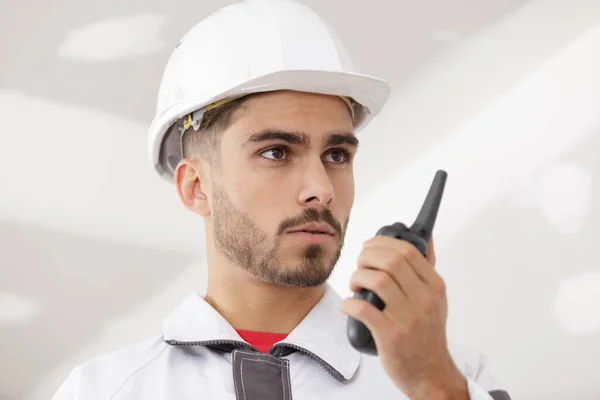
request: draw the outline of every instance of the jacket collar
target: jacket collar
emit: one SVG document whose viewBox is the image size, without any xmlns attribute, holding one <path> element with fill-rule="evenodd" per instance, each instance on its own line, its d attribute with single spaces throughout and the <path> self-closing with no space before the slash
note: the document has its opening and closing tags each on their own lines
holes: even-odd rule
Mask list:
<svg viewBox="0 0 600 400">
<path fill-rule="evenodd" d="M 347 316 L 340 310 L 341 298 L 329 284 L 325 284 L 325 291 L 323 296 L 294 330 L 285 339 L 278 343 L 298 346 L 314 354 L 327 363 L 346 379 L 351 379 L 359 366 L 360 360 L 360 353 L 351 346 L 346 336 Z M 222 316 L 198 293 L 192 293 L 165 319 L 163 326 L 164 341 L 189 342 L 199 342 L 227 340 L 245 342 L 227 320 Z"/>
</svg>

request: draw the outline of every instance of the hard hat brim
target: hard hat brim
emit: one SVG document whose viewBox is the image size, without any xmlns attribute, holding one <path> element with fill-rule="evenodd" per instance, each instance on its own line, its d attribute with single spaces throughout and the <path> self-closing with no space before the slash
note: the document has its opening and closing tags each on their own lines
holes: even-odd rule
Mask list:
<svg viewBox="0 0 600 400">
<path fill-rule="evenodd" d="M 362 74 L 330 71 L 306 70 L 285 70 L 263 75 L 241 83 L 233 88 L 214 96 L 193 98 L 173 105 L 155 117 L 149 128 L 149 150 L 150 160 L 155 170 L 169 182 L 173 182 L 173 171 L 165 161 L 171 156 L 179 157 L 179 154 L 161 154 L 165 145 L 167 149 L 179 149 L 179 137 L 171 135 L 165 139 L 166 134 L 174 123 L 185 115 L 200 109 L 218 100 L 229 97 L 244 94 L 281 90 L 289 90 L 350 97 L 362 106 L 355 121 L 355 130 L 357 131 L 366 126 L 373 118 L 379 114 L 386 102 L 390 91 L 389 85 L 384 80 L 371 76 Z M 171 141 L 177 140 L 177 145 L 166 146 L 166 140 Z"/>
</svg>

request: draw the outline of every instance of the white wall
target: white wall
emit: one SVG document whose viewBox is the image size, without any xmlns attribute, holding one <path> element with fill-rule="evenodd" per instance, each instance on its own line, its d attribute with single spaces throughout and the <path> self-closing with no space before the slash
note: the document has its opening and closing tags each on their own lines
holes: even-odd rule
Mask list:
<svg viewBox="0 0 600 400">
<path fill-rule="evenodd" d="M 437 168 L 449 172 L 446 191 L 435 231 L 438 267 L 448 283 L 450 308 L 449 334 L 453 340 L 474 345 L 488 354 L 498 374 L 512 390 L 517 399 L 600 399 L 600 385 L 597 379 L 597 359 L 600 353 L 600 258 L 595 251 L 600 237 L 598 192 L 600 175 L 600 24 L 584 34 L 482 109 L 472 118 L 446 134 L 429 141 L 427 151 L 413 156 L 386 181 L 381 183 L 356 207 L 342 263 L 346 268 L 338 270 L 332 281 L 341 293 L 350 294 L 347 283 L 362 243 L 381 226 L 397 221 L 413 222 Z M 405 132 L 390 114 L 378 129 L 393 129 L 406 138 L 428 134 L 416 128 Z M 392 108 L 398 105 L 398 99 L 393 99 Z M 399 145 L 399 158 L 404 156 Z"/>
</svg>

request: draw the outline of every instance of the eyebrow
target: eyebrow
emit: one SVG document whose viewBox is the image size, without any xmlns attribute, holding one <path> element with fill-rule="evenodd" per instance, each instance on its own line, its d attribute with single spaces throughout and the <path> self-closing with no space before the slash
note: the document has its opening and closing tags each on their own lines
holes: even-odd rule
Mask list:
<svg viewBox="0 0 600 400">
<path fill-rule="evenodd" d="M 246 147 L 252 144 L 275 140 L 280 140 L 295 145 L 299 145 L 307 147 L 310 145 L 310 138 L 306 133 L 302 132 L 269 128 L 253 134 L 242 144 L 242 147 Z M 328 132 L 324 138 L 324 143 L 325 147 L 342 145 L 344 144 L 352 146 L 356 149 L 359 145 L 359 141 L 354 134 L 347 132 Z"/>
</svg>

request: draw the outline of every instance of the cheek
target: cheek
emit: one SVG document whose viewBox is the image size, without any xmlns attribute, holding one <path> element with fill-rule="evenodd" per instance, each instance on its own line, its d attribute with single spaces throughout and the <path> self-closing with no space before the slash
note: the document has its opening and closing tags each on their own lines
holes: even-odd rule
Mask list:
<svg viewBox="0 0 600 400">
<path fill-rule="evenodd" d="M 265 222 L 272 218 L 276 220 L 278 215 L 282 217 L 276 222 L 281 222 L 281 218 L 285 218 L 285 214 L 284 205 L 289 205 L 295 200 L 294 195 L 296 188 L 292 180 L 280 174 L 275 174 L 267 175 L 252 171 L 246 168 L 244 174 L 240 174 L 230 175 L 226 180 L 228 193 L 231 200 L 236 206 L 254 218 L 258 222 Z"/>
<path fill-rule="evenodd" d="M 340 207 L 349 213 L 350 209 L 352 208 L 355 195 L 355 184 L 353 175 L 351 171 L 344 171 L 339 174 L 333 174 L 332 179 L 332 183 L 335 191 L 336 201 Z"/>
<path fill-rule="evenodd" d="M 238 207 L 258 221 L 262 222 L 273 219 L 274 223 L 280 223 L 283 219 L 292 217 L 300 212 L 298 200 L 301 172 L 282 169 L 267 169 L 239 163 L 228 170 L 223 178 L 223 182 L 227 182 L 227 191 L 231 200 Z M 349 214 L 352 207 L 355 195 L 355 185 L 353 173 L 351 167 L 347 169 L 332 169 L 328 174 L 335 193 L 335 199 L 331 208 L 336 216 L 346 218 Z M 290 207 L 296 211 L 289 214 Z"/>
</svg>

